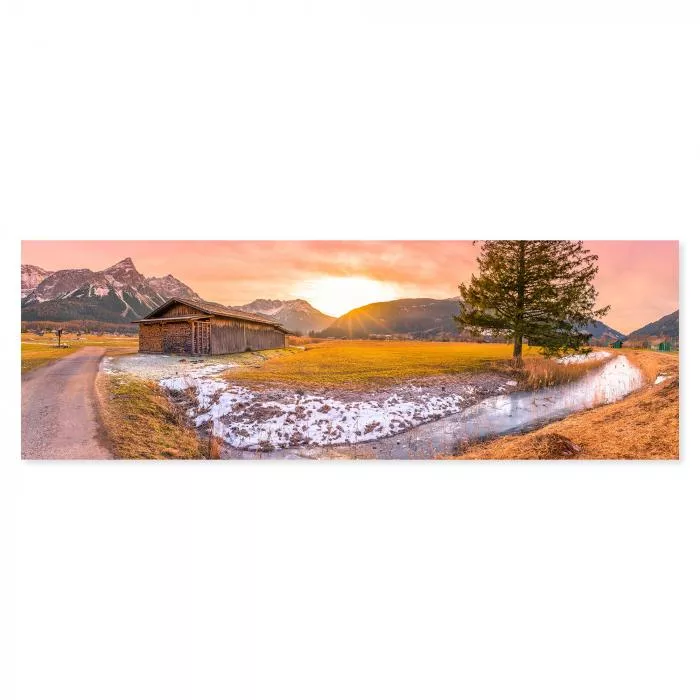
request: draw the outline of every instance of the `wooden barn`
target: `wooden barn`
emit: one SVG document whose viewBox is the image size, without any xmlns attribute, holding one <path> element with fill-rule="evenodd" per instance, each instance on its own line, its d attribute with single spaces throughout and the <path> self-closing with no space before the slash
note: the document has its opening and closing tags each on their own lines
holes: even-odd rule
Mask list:
<svg viewBox="0 0 700 700">
<path fill-rule="evenodd" d="M 213 303 L 172 298 L 135 323 L 139 323 L 139 352 L 174 354 L 212 355 L 285 347 L 288 333 L 280 324 L 266 317 L 238 311 Z"/>
<path fill-rule="evenodd" d="M 622 348 L 623 343 L 624 341 L 620 339 L 613 341 L 609 346 L 609 347 L 618 349 Z"/>
</svg>

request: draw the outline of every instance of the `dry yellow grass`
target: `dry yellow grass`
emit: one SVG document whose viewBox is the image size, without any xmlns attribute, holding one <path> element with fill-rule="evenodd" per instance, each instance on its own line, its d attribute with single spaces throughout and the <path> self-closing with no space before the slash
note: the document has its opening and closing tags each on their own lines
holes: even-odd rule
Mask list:
<svg viewBox="0 0 700 700">
<path fill-rule="evenodd" d="M 632 362 L 641 368 L 648 385 L 619 402 L 584 411 L 524 435 L 499 438 L 472 446 L 456 459 L 679 459 L 679 394 L 678 355 L 632 350 L 624 352 Z M 670 378 L 655 386 L 653 382 L 660 373 Z M 570 449 L 572 443 L 576 449 Z"/>
<path fill-rule="evenodd" d="M 319 338 L 306 336 L 288 336 L 287 340 L 288 346 L 305 346 L 317 344 L 322 343 L 326 343 L 331 342 L 323 338 Z"/>
<path fill-rule="evenodd" d="M 21 371 L 24 373 L 55 360 L 61 359 L 84 347 L 92 346 L 105 347 L 109 354 L 132 352 L 138 351 L 138 337 L 132 336 L 82 335 L 79 340 L 74 334 L 63 334 L 60 349 L 57 345 L 57 337 L 53 334 L 46 334 L 42 336 L 34 333 L 22 333 L 21 338 Z"/>
<path fill-rule="evenodd" d="M 579 379 L 588 372 L 601 366 L 611 358 L 597 359 L 579 363 L 562 364 L 548 358 L 531 356 L 524 358 L 523 368 L 515 368 L 509 363 L 501 363 L 493 368 L 499 371 L 512 373 L 519 383 L 519 388 L 535 390 L 545 387 L 572 382 Z"/>
<path fill-rule="evenodd" d="M 235 370 L 228 377 L 239 383 L 294 386 L 354 386 L 363 387 L 388 384 L 421 377 L 482 371 L 495 368 L 494 362 L 505 369 L 512 355 L 512 345 L 501 344 L 421 342 L 413 341 L 357 341 L 328 341 L 308 347 L 304 351 L 286 352 L 259 365 Z M 535 357 L 539 352 L 534 348 L 525 348 L 526 357 Z"/>
<path fill-rule="evenodd" d="M 56 347 L 55 340 L 53 346 L 44 343 L 22 342 L 21 349 L 21 372 L 24 373 L 48 363 L 66 357 L 80 348 L 70 347 Z"/>
<path fill-rule="evenodd" d="M 113 452 L 118 459 L 202 459 L 218 457 L 218 444 L 213 448 L 211 441 L 200 438 L 188 421 L 183 411 L 168 400 L 159 386 L 154 382 L 141 380 L 127 375 L 110 375 L 100 374 L 97 381 L 98 400 L 102 421 Z"/>
<path fill-rule="evenodd" d="M 652 383 L 656 378 L 660 374 L 677 377 L 679 372 L 679 357 L 678 353 L 663 353 L 655 351 L 638 349 L 625 350 L 620 351 L 627 356 L 633 364 L 640 368 L 647 382 Z"/>
</svg>

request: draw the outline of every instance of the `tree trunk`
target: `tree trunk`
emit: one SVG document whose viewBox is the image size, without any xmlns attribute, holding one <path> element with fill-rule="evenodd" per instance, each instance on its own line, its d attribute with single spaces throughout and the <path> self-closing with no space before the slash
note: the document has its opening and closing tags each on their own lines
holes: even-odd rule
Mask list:
<svg viewBox="0 0 700 700">
<path fill-rule="evenodd" d="M 525 241 L 519 241 L 517 283 L 517 296 L 516 315 L 514 327 L 514 340 L 513 361 L 516 366 L 522 366 L 522 353 L 525 299 Z"/>
<path fill-rule="evenodd" d="M 523 338 L 522 334 L 515 335 L 514 341 L 513 360 L 515 365 L 519 366 L 522 365 L 522 350 Z"/>
</svg>

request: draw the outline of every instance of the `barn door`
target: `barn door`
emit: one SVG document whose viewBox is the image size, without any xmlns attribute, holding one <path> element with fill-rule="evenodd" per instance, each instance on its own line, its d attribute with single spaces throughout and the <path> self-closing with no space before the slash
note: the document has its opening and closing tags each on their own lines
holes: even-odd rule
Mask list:
<svg viewBox="0 0 700 700">
<path fill-rule="evenodd" d="M 210 354 L 211 348 L 211 330 L 209 321 L 195 321 L 194 346 L 194 354 Z"/>
</svg>

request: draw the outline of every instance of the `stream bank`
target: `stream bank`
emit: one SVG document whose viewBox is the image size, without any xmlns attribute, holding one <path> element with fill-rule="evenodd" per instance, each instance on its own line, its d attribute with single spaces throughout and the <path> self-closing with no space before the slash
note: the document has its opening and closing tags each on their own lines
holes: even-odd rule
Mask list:
<svg viewBox="0 0 700 700">
<path fill-rule="evenodd" d="M 188 359 L 175 357 L 126 356 L 105 361 L 105 373 L 127 373 L 157 381 L 188 415 L 200 432 L 220 438 L 222 459 L 426 459 L 462 453 L 466 445 L 496 436 L 528 431 L 593 406 L 614 402 L 643 385 L 643 374 L 621 353 L 590 369 L 575 381 L 525 392 L 514 379 L 494 371 L 426 378 L 386 387 L 358 391 L 329 387 L 313 390 L 275 386 L 257 388 L 238 385 L 231 373 L 237 358 Z"/>
<path fill-rule="evenodd" d="M 222 449 L 222 458 L 235 459 L 430 459 L 444 455 L 453 455 L 463 450 L 465 445 L 491 437 L 529 431 L 588 408 L 617 401 L 644 385 L 643 373 L 623 355 L 615 355 L 612 359 L 575 382 L 532 391 L 514 391 L 486 398 L 460 410 L 433 421 L 424 423 L 396 435 L 371 441 L 347 445 L 308 446 L 257 452 L 236 449 L 226 444 Z"/>
</svg>

